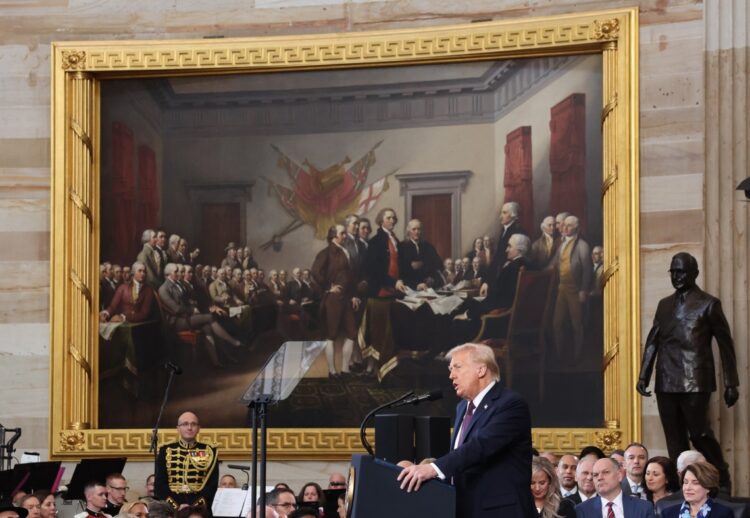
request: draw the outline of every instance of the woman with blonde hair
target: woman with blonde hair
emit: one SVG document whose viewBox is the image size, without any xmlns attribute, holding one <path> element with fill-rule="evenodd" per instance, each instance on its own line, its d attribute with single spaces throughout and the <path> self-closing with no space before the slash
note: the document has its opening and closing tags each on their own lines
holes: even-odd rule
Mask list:
<svg viewBox="0 0 750 518">
<path fill-rule="evenodd" d="M 531 490 L 539 518 L 576 518 L 575 506 L 572 501 L 566 499 L 562 499 L 559 482 L 553 465 L 545 458 L 537 457 L 533 457 L 532 462 L 532 469 Z"/>
</svg>

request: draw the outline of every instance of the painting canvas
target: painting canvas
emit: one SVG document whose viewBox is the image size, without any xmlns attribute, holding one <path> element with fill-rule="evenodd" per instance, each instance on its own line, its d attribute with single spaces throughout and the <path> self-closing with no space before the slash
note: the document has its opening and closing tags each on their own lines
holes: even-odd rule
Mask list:
<svg viewBox="0 0 750 518">
<path fill-rule="evenodd" d="M 604 420 L 602 369 L 604 319 L 601 289 L 602 199 L 602 56 L 578 55 L 374 68 L 107 80 L 101 83 L 101 178 L 99 376 L 99 428 L 150 428 L 156 417 L 169 361 L 181 366 L 163 422 L 171 422 L 186 407 L 196 411 L 206 426 L 226 428 L 247 426 L 247 410 L 239 399 L 267 360 L 285 341 L 336 340 L 314 358 L 294 393 L 270 411 L 269 425 L 292 428 L 352 428 L 374 407 L 409 391 L 444 390 L 445 398 L 419 408 L 420 413 L 452 416 L 455 402 L 444 355 L 453 346 L 479 337 L 497 350 L 504 382 L 529 400 L 535 427 L 598 427 Z M 415 220 L 421 223 L 419 274 L 409 271 L 414 261 L 384 266 L 416 292 L 374 291 L 376 260 L 366 258 L 386 208 L 396 217 L 394 250 L 407 255 Z M 488 307 L 481 284 L 495 290 L 507 258 L 503 238 L 509 210 L 516 221 L 513 232 L 524 235 L 527 279 L 548 278 L 549 288 L 535 291 L 513 277 L 513 296 L 506 307 Z M 347 256 L 352 275 L 341 281 L 321 266 L 339 223 L 358 239 Z M 170 281 L 198 309 L 182 325 L 166 297 Z M 575 228 L 579 237 L 567 245 L 564 236 Z M 330 290 L 341 283 L 346 297 Z M 578 412 L 567 411 L 575 400 Z"/>
</svg>

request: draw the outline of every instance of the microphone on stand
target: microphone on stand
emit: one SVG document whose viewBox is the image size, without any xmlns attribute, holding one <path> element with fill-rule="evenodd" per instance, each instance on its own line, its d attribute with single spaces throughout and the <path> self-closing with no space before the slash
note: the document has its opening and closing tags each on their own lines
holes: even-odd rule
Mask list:
<svg viewBox="0 0 750 518">
<path fill-rule="evenodd" d="M 394 408 L 411 404 L 412 405 L 416 405 L 422 402 L 427 401 L 431 401 L 438 400 L 442 399 L 443 395 L 442 390 L 435 390 L 428 393 L 418 394 L 413 395 L 395 403 L 389 407 Z"/>
<path fill-rule="evenodd" d="M 228 464 L 227 467 L 231 469 L 239 470 L 244 472 L 247 478 L 246 482 L 242 485 L 242 490 L 247 490 L 249 487 L 249 480 L 251 467 L 249 466 L 233 464 Z"/>
<path fill-rule="evenodd" d="M 171 371 L 176 375 L 181 375 L 183 371 L 181 367 L 175 363 L 174 363 L 170 361 L 164 364 L 164 368 Z"/>
</svg>

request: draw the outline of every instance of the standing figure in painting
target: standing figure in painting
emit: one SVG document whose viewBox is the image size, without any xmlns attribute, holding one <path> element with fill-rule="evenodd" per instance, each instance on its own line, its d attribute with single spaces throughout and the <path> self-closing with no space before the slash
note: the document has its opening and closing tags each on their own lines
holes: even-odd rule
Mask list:
<svg viewBox="0 0 750 518">
<path fill-rule="evenodd" d="M 161 255 L 155 250 L 156 242 L 156 232 L 152 229 L 147 229 L 143 231 L 141 240 L 143 244 L 143 248 L 137 257 L 137 261 L 145 265 L 146 269 L 146 281 L 150 286 L 156 290 L 160 287 L 163 264 L 161 262 Z"/>
<path fill-rule="evenodd" d="M 180 440 L 165 445 L 160 448 L 156 463 L 154 489 L 156 498 L 167 502 L 176 510 L 184 505 L 210 508 L 218 486 L 218 455 L 215 447 L 197 441 L 197 436 L 200 430 L 200 424 L 197 416 L 191 412 L 186 412 L 178 417 L 177 430 Z"/>
<path fill-rule="evenodd" d="M 738 390 L 739 382 L 734 348 L 730 330 L 719 300 L 697 287 L 695 281 L 699 273 L 697 261 L 692 255 L 682 252 L 672 258 L 669 272 L 675 292 L 659 302 L 651 331 L 647 338 L 636 390 L 644 397 L 652 395 L 647 389 L 656 361 L 656 377 L 654 390 L 670 456 L 675 461 L 680 453 L 689 449 L 690 443 L 705 456 L 706 460 L 718 468 L 720 473 L 720 486 L 729 492 L 731 486 L 730 475 L 719 444 L 711 430 L 708 413 L 710 396 L 716 387 L 712 339 L 716 339 L 722 363 L 725 403 L 729 408 L 735 404 L 739 396 Z"/>
<path fill-rule="evenodd" d="M 320 311 L 322 320 L 325 324 L 327 341 L 325 351 L 330 378 L 339 376 L 335 367 L 334 342 L 340 335 L 344 336 L 341 371 L 347 375 L 350 371 L 350 367 L 357 330 L 355 323 L 355 313 L 358 309 L 361 301 L 356 297 L 354 270 L 349 253 L 344 246 L 347 231 L 343 225 L 335 225 L 329 228 L 327 238 L 329 245 L 317 254 L 312 267 L 312 275 L 324 292 Z"/>
<path fill-rule="evenodd" d="M 496 249 L 493 255 L 488 274 L 490 278 L 494 278 L 498 271 L 502 268 L 505 263 L 507 258 L 506 251 L 510 237 L 515 234 L 522 234 L 527 235 L 519 223 L 520 207 L 518 203 L 514 202 L 507 202 L 503 204 L 500 214 L 501 231 L 498 240 Z"/>
<path fill-rule="evenodd" d="M 563 239 L 559 247 L 556 257 L 556 262 L 559 278 L 558 294 L 555 304 L 553 322 L 555 342 L 559 359 L 569 358 L 574 361 L 580 359 L 584 345 L 583 309 L 590 290 L 593 278 L 593 267 L 591 261 L 590 249 L 588 243 L 579 236 L 579 222 L 576 216 L 571 215 L 565 218 L 563 229 Z M 573 345 L 572 349 L 565 347 L 566 342 L 566 325 L 571 326 L 573 337 Z"/>
<path fill-rule="evenodd" d="M 401 244 L 399 252 L 399 271 L 405 284 L 413 289 L 420 290 L 435 286 L 440 276 L 441 260 L 432 244 L 421 239 L 422 231 L 422 223 L 417 219 L 412 219 L 407 226 L 408 237 Z"/>
<path fill-rule="evenodd" d="M 533 242 L 530 257 L 532 266 L 540 270 L 547 268 L 552 261 L 559 245 L 559 239 L 555 239 L 555 218 L 552 216 L 546 216 L 540 225 L 541 232 L 541 236 Z"/>
<path fill-rule="evenodd" d="M 399 242 L 394 233 L 394 229 L 398 219 L 395 211 L 389 208 L 385 208 L 380 210 L 376 217 L 376 223 L 379 227 L 374 237 L 370 240 L 368 249 L 366 269 L 369 295 L 375 297 L 389 297 L 405 291 L 405 284 L 401 279 L 399 267 Z"/>
</svg>

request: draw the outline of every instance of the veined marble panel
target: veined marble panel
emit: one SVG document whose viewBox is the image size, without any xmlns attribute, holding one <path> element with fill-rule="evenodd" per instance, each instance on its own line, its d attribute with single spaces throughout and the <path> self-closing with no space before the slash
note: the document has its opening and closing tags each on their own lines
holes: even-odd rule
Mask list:
<svg viewBox="0 0 750 518">
<path fill-rule="evenodd" d="M 691 107 L 679 107 L 659 109 L 649 109 L 642 102 L 640 116 L 640 138 L 648 138 L 668 136 L 673 139 L 677 136 L 688 137 L 702 136 L 704 129 L 704 110 L 703 106 Z"/>
<path fill-rule="evenodd" d="M 0 232 L 49 232 L 50 228 L 50 207 L 49 200 L 45 199 L 32 199 L 16 198 L 4 199 L 0 198 Z M 0 184 L 2 180 L 2 172 L 0 172 Z"/>
<path fill-rule="evenodd" d="M 10 290 L 0 291 L 0 324 L 49 323 L 49 299 L 50 291 L 48 287 L 39 287 L 41 288 L 22 290 Z M 49 337 L 45 338 L 48 342 Z"/>
<path fill-rule="evenodd" d="M 0 377 L 3 381 L 3 395 L 1 415 L 5 426 L 12 427 L 11 422 L 20 418 L 44 418 L 45 423 L 49 412 L 49 354 L 25 356 L 16 351 L 11 355 L 7 353 L 0 353 Z M 46 447 L 46 439 L 44 444 L 34 444 L 33 447 Z M 19 349 L 23 349 L 23 342 L 15 344 Z M 42 421 L 37 421 L 38 425 L 42 425 Z"/>
<path fill-rule="evenodd" d="M 0 291 L 14 291 L 31 290 L 41 288 L 48 288 L 50 279 L 49 275 L 49 260 L 30 261 L 3 261 L 0 254 Z M 0 247 L 0 253 L 2 253 L 2 247 Z"/>
<path fill-rule="evenodd" d="M 640 229 L 641 245 L 653 245 L 657 244 L 682 243 L 700 244 L 702 240 L 704 223 L 704 214 L 702 210 L 691 210 L 669 211 L 645 212 L 641 214 L 641 222 Z"/>
<path fill-rule="evenodd" d="M 50 110 L 49 105 L 16 105 L 12 107 L 6 107 L 0 111 L 0 139 L 18 138 L 35 139 L 49 139 L 51 134 Z"/>
<path fill-rule="evenodd" d="M 4 337 L 0 342 L 0 355 L 12 354 L 17 357 L 40 356 L 47 360 L 50 351 L 49 344 L 49 337 L 50 327 L 48 322 L 41 322 L 39 323 L 16 323 L 4 324 L 0 323 L 0 336 Z M 47 367 L 46 361 L 44 367 Z"/>
<path fill-rule="evenodd" d="M 667 73 L 648 75 L 641 75 L 640 101 L 642 111 L 670 108 L 703 106 L 704 102 L 703 76 L 702 71 L 690 73 L 681 70 L 673 74 Z"/>
<path fill-rule="evenodd" d="M 675 174 L 667 176 L 649 176 L 641 179 L 640 192 L 641 213 L 660 211 L 668 211 L 698 209 L 703 209 L 703 174 Z"/>
<path fill-rule="evenodd" d="M 704 168 L 704 141 L 702 135 L 692 135 L 672 137 L 668 136 L 641 139 L 640 152 L 640 174 L 642 178 L 646 176 L 661 176 L 672 175 L 676 173 L 687 174 L 703 174 Z"/>
</svg>

